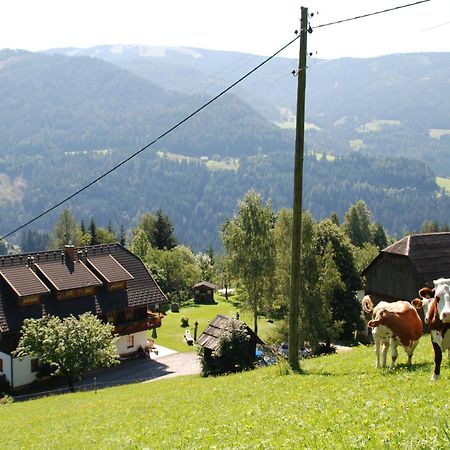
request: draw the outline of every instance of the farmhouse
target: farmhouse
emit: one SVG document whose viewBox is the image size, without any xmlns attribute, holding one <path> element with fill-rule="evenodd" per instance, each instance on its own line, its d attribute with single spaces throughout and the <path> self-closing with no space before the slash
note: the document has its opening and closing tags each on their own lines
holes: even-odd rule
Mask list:
<svg viewBox="0 0 450 450">
<path fill-rule="evenodd" d="M 160 305 L 167 303 L 167 299 L 140 259 L 121 245 L 117 243 L 76 248 L 68 245 L 62 250 L 0 257 L 0 371 L 13 388 L 27 385 L 36 379 L 40 371 L 38 359 L 22 358 L 13 358 L 11 354 L 19 342 L 21 325 L 26 318 L 40 318 L 50 315 L 62 317 L 77 316 L 85 312 L 91 312 L 103 321 L 113 323 L 119 338 L 116 343 L 119 355 L 126 356 L 135 353 L 140 346 L 145 347 L 147 343 L 147 330 L 161 325 Z"/>
<path fill-rule="evenodd" d="M 382 250 L 379 254 L 362 273 L 365 278 L 365 293 L 371 296 L 375 304 L 382 300 L 388 301 L 401 300 L 410 301 L 417 297 L 419 289 L 426 286 L 433 288 L 433 281 L 442 277 L 446 278 L 450 277 L 450 233 L 428 233 L 407 236 Z"/>
</svg>

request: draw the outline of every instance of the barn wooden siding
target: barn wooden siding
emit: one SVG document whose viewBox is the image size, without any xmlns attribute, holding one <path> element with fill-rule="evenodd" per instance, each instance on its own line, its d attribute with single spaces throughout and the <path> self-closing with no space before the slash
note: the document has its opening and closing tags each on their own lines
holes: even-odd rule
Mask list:
<svg viewBox="0 0 450 450">
<path fill-rule="evenodd" d="M 362 273 L 365 278 L 365 293 L 371 295 L 376 302 L 383 300 L 389 301 L 400 300 L 410 301 L 418 296 L 418 290 L 425 286 L 433 287 L 433 280 L 443 277 L 450 278 L 450 233 L 428 233 L 407 236 L 384 249 L 377 256 Z"/>
</svg>

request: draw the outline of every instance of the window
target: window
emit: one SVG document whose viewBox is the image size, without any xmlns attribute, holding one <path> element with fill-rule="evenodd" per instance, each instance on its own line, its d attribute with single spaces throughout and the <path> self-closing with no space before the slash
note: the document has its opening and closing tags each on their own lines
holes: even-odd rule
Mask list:
<svg viewBox="0 0 450 450">
<path fill-rule="evenodd" d="M 130 321 L 134 320 L 134 310 L 132 309 L 127 309 L 125 312 L 125 319 L 127 322 Z"/>
<path fill-rule="evenodd" d="M 58 300 L 60 300 L 77 297 L 81 297 L 90 296 L 95 294 L 95 287 L 91 286 L 87 286 L 89 287 L 84 287 L 73 289 L 61 291 L 58 291 L 56 295 Z"/>
<path fill-rule="evenodd" d="M 0 358 L 0 371 L 3 372 L 3 360 L 4 359 Z"/>
<path fill-rule="evenodd" d="M 37 358 L 35 358 L 31 360 L 31 372 L 37 372 L 39 369 L 39 359 Z"/>
<path fill-rule="evenodd" d="M 40 303 L 40 295 L 28 295 L 30 296 L 19 297 L 19 302 L 20 306 L 23 306 L 36 304 Z"/>
<path fill-rule="evenodd" d="M 134 347 L 134 335 L 127 335 L 127 348 L 131 348 Z"/>
<path fill-rule="evenodd" d="M 127 289 L 127 283 L 126 281 L 123 281 L 119 282 L 114 282 L 106 285 L 106 290 L 108 291 L 112 291 L 123 290 Z"/>
<path fill-rule="evenodd" d="M 115 316 L 114 312 L 108 312 L 106 316 L 107 316 L 107 322 L 112 323 L 116 322 L 115 321 Z"/>
</svg>

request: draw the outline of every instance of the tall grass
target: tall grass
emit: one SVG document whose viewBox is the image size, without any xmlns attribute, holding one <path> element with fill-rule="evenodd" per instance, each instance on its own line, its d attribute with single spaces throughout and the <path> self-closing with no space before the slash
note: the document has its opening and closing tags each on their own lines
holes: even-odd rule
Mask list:
<svg viewBox="0 0 450 450">
<path fill-rule="evenodd" d="M 420 342 L 411 370 L 405 366 L 406 356 L 400 353 L 400 363 L 393 372 L 374 368 L 373 347 L 355 347 L 351 351 L 302 361 L 302 375 L 274 366 L 244 373 L 215 378 L 185 377 L 100 390 L 97 394 L 90 392 L 63 395 L 25 402 L 0 406 L 0 448 L 72 448 L 225 449 L 432 449 L 450 448 L 449 403 L 446 396 L 450 371 L 447 363 L 443 369 L 442 379 L 434 383 L 429 381 L 432 369 L 432 354 L 430 341 L 426 337 Z"/>
</svg>

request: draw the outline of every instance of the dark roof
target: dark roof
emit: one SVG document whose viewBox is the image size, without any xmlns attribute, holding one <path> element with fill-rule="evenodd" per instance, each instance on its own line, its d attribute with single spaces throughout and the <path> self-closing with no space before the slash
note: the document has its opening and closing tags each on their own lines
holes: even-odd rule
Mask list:
<svg viewBox="0 0 450 450">
<path fill-rule="evenodd" d="M 86 266 L 82 261 L 77 261 L 73 262 L 66 258 L 62 261 L 54 261 L 38 263 L 35 264 L 37 275 L 42 274 L 43 276 L 52 287 L 58 291 L 74 289 L 85 287 L 100 286 L 102 285 L 101 280 L 94 275 Z"/>
<path fill-rule="evenodd" d="M 221 333 L 225 328 L 228 324 L 231 319 L 228 317 L 221 315 L 217 315 L 209 324 L 207 328 L 203 332 L 197 340 L 197 344 L 211 350 L 216 350 L 218 343 L 218 339 Z M 252 338 L 256 338 L 256 342 L 263 345 L 264 343 L 244 322 L 240 321 L 238 323 L 244 324 L 248 333 Z"/>
<path fill-rule="evenodd" d="M 39 294 L 38 295 L 49 293 L 50 291 L 46 286 L 39 278 L 29 267 L 25 266 L 10 268 L 12 267 L 2 268 L 0 265 L 0 276 L 1 274 L 7 283 L 19 297 L 22 297 Z"/>
<path fill-rule="evenodd" d="M 41 304 L 35 305 L 19 306 L 19 302 L 4 279 L 0 276 L 0 328 L 1 332 L 18 331 L 26 318 L 39 318 L 49 314 L 66 317 L 72 314 L 76 316 L 88 311 L 98 315 L 114 311 L 122 311 L 128 308 L 142 307 L 157 304 L 167 303 L 167 299 L 141 260 L 135 255 L 121 245 L 117 243 L 83 247 L 79 249 L 79 254 L 87 273 L 78 262 L 73 263 L 75 276 L 78 269 L 85 275 L 87 280 L 100 282 L 84 264 L 87 259 L 95 259 L 110 255 L 134 278 L 127 280 L 127 289 L 109 292 L 101 287 L 97 287 L 94 295 L 86 297 L 79 297 L 57 300 L 53 294 L 42 297 Z M 53 273 L 52 268 L 57 264 L 60 268 L 56 271 L 66 276 L 69 269 L 61 269 L 61 266 L 66 266 L 66 262 L 62 263 L 61 251 L 54 252 L 41 252 L 24 255 L 19 255 L 0 257 L 0 270 L 11 269 L 22 271 L 23 267 L 27 267 L 27 256 L 34 257 L 35 266 L 43 267 L 47 274 Z M 59 286 L 69 286 L 69 281 L 59 284 L 57 280 L 52 282 Z M 39 271 L 35 267 L 36 273 L 39 277 Z"/>
<path fill-rule="evenodd" d="M 448 277 L 450 273 L 450 233 L 436 233 L 416 234 L 407 236 L 382 250 L 380 255 L 385 253 L 409 258 L 420 276 L 426 281 L 431 281 L 443 277 Z M 367 271 L 379 258 L 377 257 L 363 272 L 363 276 Z"/>
<path fill-rule="evenodd" d="M 87 258 L 87 262 L 102 279 L 108 283 L 111 283 L 123 281 L 128 281 L 134 278 L 112 255 L 108 254 L 108 255 L 95 256 Z"/>
<path fill-rule="evenodd" d="M 211 289 L 216 289 L 217 287 L 218 286 L 214 284 L 209 282 L 203 281 L 199 282 L 194 285 L 194 288 L 202 287 L 203 286 L 207 287 Z"/>
</svg>

